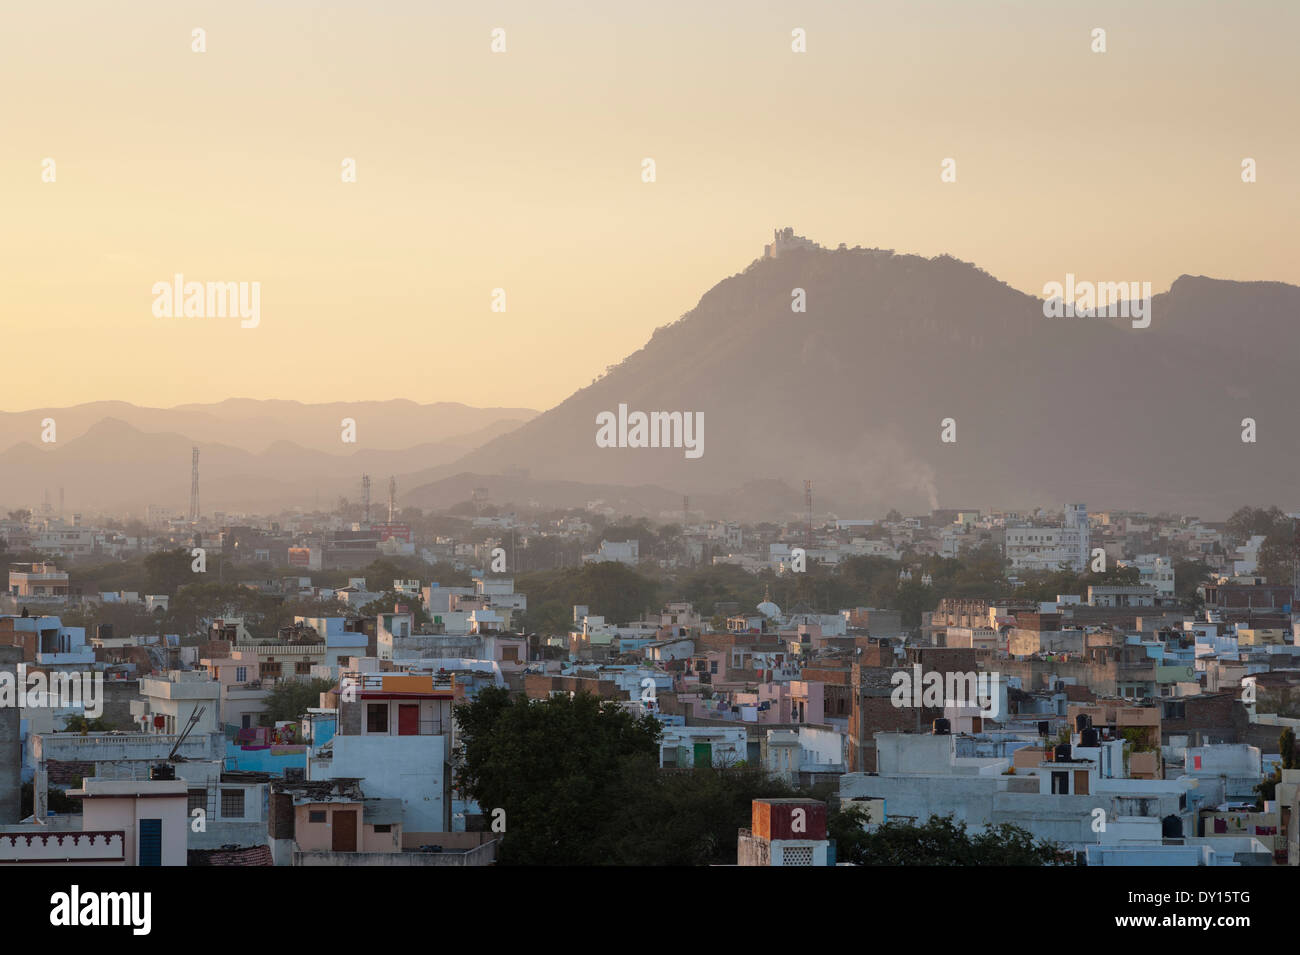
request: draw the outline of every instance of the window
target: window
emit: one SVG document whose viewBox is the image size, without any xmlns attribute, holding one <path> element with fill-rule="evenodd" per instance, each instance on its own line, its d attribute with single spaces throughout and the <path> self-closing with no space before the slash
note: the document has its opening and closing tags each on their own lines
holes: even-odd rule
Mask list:
<svg viewBox="0 0 1300 955">
<path fill-rule="evenodd" d="M 388 733 L 388 703 L 383 703 L 367 704 L 367 719 L 366 732 L 371 733 L 379 733 L 384 734 Z"/>
<path fill-rule="evenodd" d="M 240 666 L 236 668 L 236 682 L 241 684 L 247 682 L 247 666 Z"/>
<path fill-rule="evenodd" d="M 281 664 L 277 662 L 266 662 L 261 665 L 261 671 L 263 675 L 274 678 L 279 677 L 281 673 Z"/>
<path fill-rule="evenodd" d="M 392 828 L 391 824 L 376 824 L 374 827 L 374 832 L 378 834 L 390 833 Z"/>
<path fill-rule="evenodd" d="M 223 818 L 242 818 L 244 814 L 245 794 L 244 789 L 221 789 L 221 814 Z"/>
<path fill-rule="evenodd" d="M 325 823 L 327 814 L 322 810 L 310 810 L 308 815 L 309 817 L 308 821 L 311 823 Z"/>
<path fill-rule="evenodd" d="M 300 661 L 295 664 L 295 673 L 299 675 L 309 675 L 311 672 L 311 667 L 312 665 L 310 661 Z"/>
<path fill-rule="evenodd" d="M 207 802 L 205 789 L 190 789 L 188 792 L 188 802 L 187 811 L 191 816 L 195 810 L 200 809 L 206 811 Z"/>
<path fill-rule="evenodd" d="M 813 866 L 813 848 L 808 846 L 788 846 L 783 849 L 783 864 L 787 866 Z"/>
</svg>

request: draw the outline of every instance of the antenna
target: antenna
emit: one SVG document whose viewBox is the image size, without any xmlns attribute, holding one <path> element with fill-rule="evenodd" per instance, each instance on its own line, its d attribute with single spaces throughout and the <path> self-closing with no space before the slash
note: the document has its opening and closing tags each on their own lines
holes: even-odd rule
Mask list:
<svg viewBox="0 0 1300 955">
<path fill-rule="evenodd" d="M 805 544 L 805 550 L 812 549 L 813 524 L 813 506 L 812 483 L 809 479 L 804 481 L 805 495 L 805 500 L 808 516 Z"/>
<path fill-rule="evenodd" d="M 371 482 L 369 474 L 362 474 L 362 494 L 363 516 L 364 522 L 368 524 L 370 520 L 371 496 Z"/>
<path fill-rule="evenodd" d="M 389 488 L 388 521 L 390 524 L 394 522 L 395 506 L 396 484 L 395 476 L 390 476 Z"/>
<path fill-rule="evenodd" d="M 196 710 L 192 711 L 189 719 L 187 723 L 167 757 L 167 762 L 175 761 L 178 750 L 195 726 L 202 715 L 206 711 L 206 706 L 201 706 Z"/>
<path fill-rule="evenodd" d="M 190 522 L 197 522 L 200 517 L 199 476 L 199 450 L 197 446 L 192 446 L 192 466 L 190 508 Z"/>
</svg>

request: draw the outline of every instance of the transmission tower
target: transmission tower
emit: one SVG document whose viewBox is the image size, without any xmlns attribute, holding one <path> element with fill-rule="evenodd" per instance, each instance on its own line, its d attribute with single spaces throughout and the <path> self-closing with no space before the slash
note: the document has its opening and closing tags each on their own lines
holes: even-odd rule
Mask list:
<svg viewBox="0 0 1300 955">
<path fill-rule="evenodd" d="M 395 476 L 391 476 L 389 484 L 388 521 L 390 524 L 394 522 L 395 510 L 396 481 Z"/>
<path fill-rule="evenodd" d="M 811 549 L 813 536 L 813 504 L 812 483 L 809 479 L 804 481 L 805 493 L 805 500 L 808 517 L 805 539 L 805 550 Z"/>
<path fill-rule="evenodd" d="M 371 482 L 369 474 L 363 474 L 362 479 L 362 491 L 363 519 L 366 524 L 370 523 L 371 501 Z"/>
<path fill-rule="evenodd" d="M 191 522 L 198 522 L 200 515 L 199 480 L 199 448 L 195 445 L 192 449 L 192 470 L 190 504 L 190 513 L 189 518 Z"/>
</svg>

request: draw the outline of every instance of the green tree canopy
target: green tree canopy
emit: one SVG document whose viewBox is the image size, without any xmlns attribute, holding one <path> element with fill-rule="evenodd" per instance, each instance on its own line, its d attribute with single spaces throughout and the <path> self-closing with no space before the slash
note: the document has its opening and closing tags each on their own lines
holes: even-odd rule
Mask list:
<svg viewBox="0 0 1300 955">
<path fill-rule="evenodd" d="M 319 706 L 320 694 L 328 691 L 335 686 L 335 682 L 327 679 L 313 679 L 309 681 L 302 681 L 294 679 L 285 679 L 277 682 L 269 692 L 265 700 L 266 709 L 261 716 L 266 725 L 273 725 L 278 721 L 296 721 L 301 719 L 309 708 Z"/>
<path fill-rule="evenodd" d="M 865 865 L 950 866 L 1041 866 L 1063 862 L 1060 847 L 1046 841 L 1036 840 L 1028 831 L 1010 824 L 991 825 L 975 835 L 969 834 L 965 823 L 956 821 L 952 815 L 932 816 L 924 824 L 890 821 L 869 832 L 861 829 L 863 809 L 853 806 L 847 818 L 839 818 L 844 812 L 833 813 L 828 825 L 837 838 L 837 860 Z"/>
<path fill-rule="evenodd" d="M 463 763 L 458 773 L 458 788 L 478 802 L 484 814 L 493 819 L 495 810 L 504 810 L 505 829 L 500 861 L 528 865 L 601 865 L 613 861 L 628 776 L 656 766 L 659 725 L 652 717 L 635 718 L 615 701 L 602 701 L 587 693 L 535 701 L 513 699 L 504 688 L 486 687 L 472 703 L 457 705 L 456 715 L 461 731 Z"/>
</svg>

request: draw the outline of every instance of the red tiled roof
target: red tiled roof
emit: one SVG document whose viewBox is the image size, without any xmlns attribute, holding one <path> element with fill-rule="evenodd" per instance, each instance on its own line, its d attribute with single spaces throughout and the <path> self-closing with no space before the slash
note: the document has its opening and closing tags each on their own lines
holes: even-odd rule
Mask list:
<svg viewBox="0 0 1300 955">
<path fill-rule="evenodd" d="M 266 845 L 242 848 L 207 850 L 190 849 L 187 853 L 188 866 L 270 866 L 274 864 L 270 848 Z"/>
</svg>

